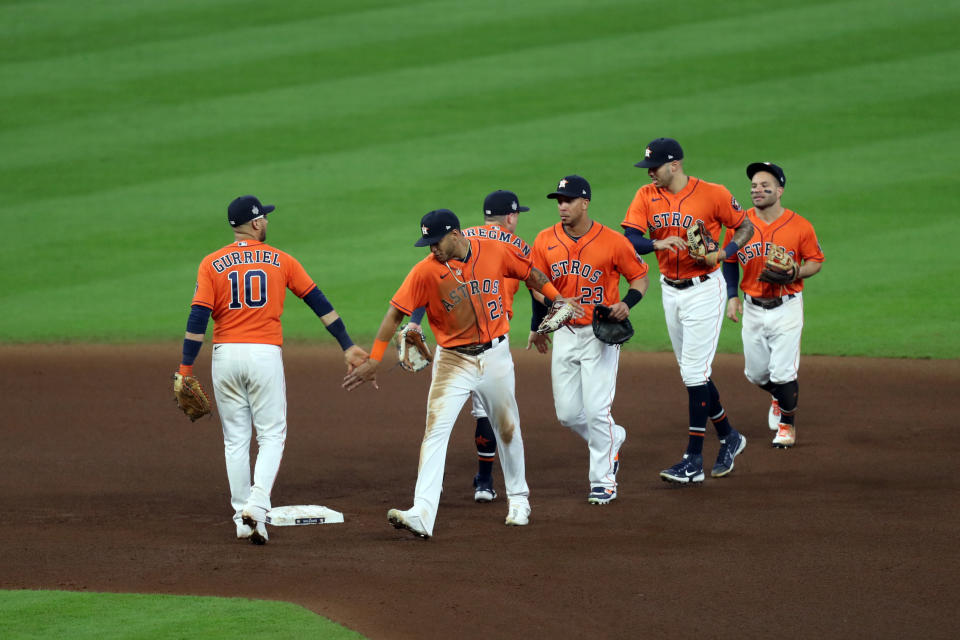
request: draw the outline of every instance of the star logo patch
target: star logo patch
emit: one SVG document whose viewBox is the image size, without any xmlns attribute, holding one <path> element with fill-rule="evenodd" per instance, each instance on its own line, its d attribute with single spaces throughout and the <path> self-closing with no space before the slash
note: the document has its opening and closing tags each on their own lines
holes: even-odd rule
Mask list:
<svg viewBox="0 0 960 640">
<path fill-rule="evenodd" d="M 257 206 L 253 206 L 252 209 L 252 213 L 255 215 L 259 215 L 259 210 Z"/>
<path fill-rule="evenodd" d="M 429 233 L 429 231 L 427 227 L 422 225 L 421 228 L 422 234 L 423 236 L 427 236 Z"/>
<path fill-rule="evenodd" d="M 558 189 L 560 189 L 565 188 L 568 182 L 566 179 L 562 179 L 558 184 Z"/>
</svg>

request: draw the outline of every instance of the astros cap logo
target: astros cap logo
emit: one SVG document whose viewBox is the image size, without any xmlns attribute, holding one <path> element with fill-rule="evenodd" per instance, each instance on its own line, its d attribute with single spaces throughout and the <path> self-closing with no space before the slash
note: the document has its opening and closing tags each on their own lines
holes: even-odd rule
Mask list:
<svg viewBox="0 0 960 640">
<path fill-rule="evenodd" d="M 426 226 L 422 225 L 421 227 L 422 235 L 426 236 L 429 232 L 428 228 Z"/>
<path fill-rule="evenodd" d="M 252 213 L 255 215 L 259 215 L 259 210 L 257 206 L 255 204 L 252 208 Z"/>
<path fill-rule="evenodd" d="M 652 152 L 650 147 L 648 146 L 645 150 L 645 158 L 649 159 L 651 156 Z"/>
<path fill-rule="evenodd" d="M 560 189 L 565 188 L 568 182 L 565 178 L 559 181 L 558 186 L 557 188 Z"/>
</svg>

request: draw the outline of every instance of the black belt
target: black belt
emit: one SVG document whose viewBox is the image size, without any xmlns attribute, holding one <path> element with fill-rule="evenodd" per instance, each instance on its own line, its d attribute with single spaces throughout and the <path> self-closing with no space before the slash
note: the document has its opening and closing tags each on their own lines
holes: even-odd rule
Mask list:
<svg viewBox="0 0 960 640">
<path fill-rule="evenodd" d="M 699 282 L 704 282 L 708 280 L 709 276 L 704 274 L 691 279 L 673 280 L 664 278 L 664 283 L 672 287 L 680 290 L 688 288 Z"/>
<path fill-rule="evenodd" d="M 750 302 L 762 308 L 767 310 L 776 308 L 784 304 L 784 301 L 795 298 L 797 294 L 790 294 L 781 298 L 761 299 L 750 297 Z"/>
<path fill-rule="evenodd" d="M 453 347 L 451 349 L 460 353 L 473 356 L 478 355 L 490 349 L 505 340 L 505 335 L 496 338 L 489 342 L 480 344 L 465 345 Z"/>
</svg>

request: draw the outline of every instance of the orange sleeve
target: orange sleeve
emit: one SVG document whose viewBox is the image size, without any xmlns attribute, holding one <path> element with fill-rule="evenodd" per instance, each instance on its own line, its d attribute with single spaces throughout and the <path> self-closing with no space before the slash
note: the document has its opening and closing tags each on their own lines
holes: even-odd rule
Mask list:
<svg viewBox="0 0 960 640">
<path fill-rule="evenodd" d="M 800 257 L 805 261 L 816 261 L 823 262 L 825 258 L 818 240 L 812 225 L 808 223 L 801 235 L 799 246 Z"/>
<path fill-rule="evenodd" d="M 642 260 L 629 240 L 624 236 L 617 234 L 615 242 L 614 255 L 615 265 L 620 274 L 629 281 L 632 281 L 642 277 L 648 273 L 649 269 L 647 264 Z"/>
<path fill-rule="evenodd" d="M 727 188 L 721 185 L 717 185 L 715 206 L 717 213 L 717 220 L 724 226 L 728 228 L 736 228 L 742 223 L 746 215 L 740 204 Z"/>
<path fill-rule="evenodd" d="M 199 265 L 195 292 L 191 302 L 191 306 L 195 304 L 203 306 L 212 310 L 214 307 L 215 297 L 213 280 L 209 271 L 209 262 L 205 260 Z"/>
<path fill-rule="evenodd" d="M 425 306 L 429 302 L 429 297 L 426 290 L 424 279 L 421 274 L 422 262 L 414 266 L 408 274 L 403 282 L 389 303 L 405 315 L 411 315 L 414 310 L 421 306 Z"/>
<path fill-rule="evenodd" d="M 288 254 L 282 253 L 283 259 L 283 263 L 286 268 L 285 279 L 286 277 L 286 286 L 298 297 L 302 298 L 317 286 L 310 276 L 309 276 L 300 262 Z"/>
<path fill-rule="evenodd" d="M 526 280 L 529 276 L 532 270 L 533 264 L 531 259 L 514 250 L 508 245 L 499 244 L 494 246 L 502 247 L 504 271 L 503 275 L 510 278 L 515 278 L 518 280 Z"/>
<path fill-rule="evenodd" d="M 636 193 L 626 213 L 625 218 L 621 224 L 622 227 L 627 227 L 636 229 L 646 234 L 649 225 L 647 219 L 647 199 L 642 196 L 642 187 Z"/>
</svg>

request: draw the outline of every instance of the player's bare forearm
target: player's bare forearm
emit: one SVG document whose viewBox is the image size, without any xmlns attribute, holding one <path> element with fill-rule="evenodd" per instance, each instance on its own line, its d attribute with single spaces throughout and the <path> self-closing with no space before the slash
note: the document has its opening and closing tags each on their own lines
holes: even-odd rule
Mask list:
<svg viewBox="0 0 960 640">
<path fill-rule="evenodd" d="M 822 267 L 822 262 L 814 261 L 807 261 L 802 264 L 798 272 L 798 279 L 803 279 L 808 278 L 818 273 Z"/>
<path fill-rule="evenodd" d="M 736 243 L 738 247 L 743 247 L 752 237 L 754 233 L 754 226 L 750 220 L 745 216 L 743 221 L 740 226 L 736 227 L 733 235 L 732 242 Z"/>
<path fill-rule="evenodd" d="M 645 274 L 641 277 L 629 282 L 629 288 L 634 289 L 638 291 L 643 295 L 645 295 L 649 285 L 649 276 Z"/>
<path fill-rule="evenodd" d="M 531 291 L 539 293 L 549 281 L 546 275 L 538 269 L 534 267 L 524 282 Z"/>
<path fill-rule="evenodd" d="M 185 339 L 199 342 L 203 343 L 206 334 L 202 334 L 187 332 L 185 332 Z"/>
<path fill-rule="evenodd" d="M 403 313 L 391 305 L 388 309 L 377 332 L 376 339 L 388 342 L 392 339 L 397 329 L 405 316 Z"/>
</svg>

